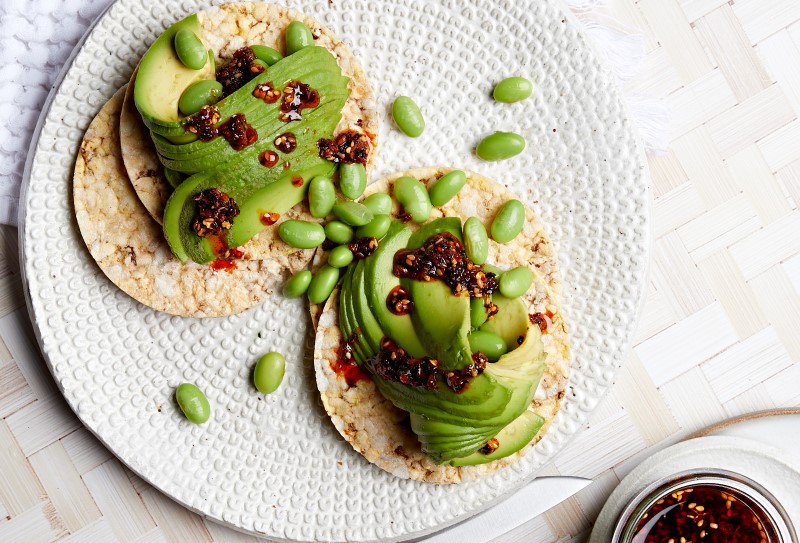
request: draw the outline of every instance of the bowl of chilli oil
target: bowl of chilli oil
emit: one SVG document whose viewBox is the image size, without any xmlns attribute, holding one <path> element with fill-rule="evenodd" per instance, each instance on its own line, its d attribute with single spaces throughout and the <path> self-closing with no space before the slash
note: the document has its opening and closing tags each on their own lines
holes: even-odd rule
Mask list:
<svg viewBox="0 0 800 543">
<path fill-rule="evenodd" d="M 770 492 L 758 483 L 742 475 L 723 470 L 709 469 L 683 472 L 655 482 L 637 495 L 623 511 L 617 522 L 612 543 L 798 543 L 796 532 L 785 510 Z"/>
</svg>

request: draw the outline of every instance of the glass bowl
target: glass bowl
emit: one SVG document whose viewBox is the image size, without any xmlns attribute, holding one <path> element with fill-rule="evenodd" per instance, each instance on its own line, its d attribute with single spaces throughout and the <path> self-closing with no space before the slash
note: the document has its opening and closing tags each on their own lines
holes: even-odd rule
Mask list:
<svg viewBox="0 0 800 543">
<path fill-rule="evenodd" d="M 770 492 L 756 482 L 740 474 L 719 469 L 703 469 L 681 472 L 655 482 L 639 493 L 622 512 L 616 524 L 611 543 L 687 543 L 745 541 L 741 536 L 728 535 L 737 524 L 740 530 L 750 534 L 746 543 L 798 543 L 796 532 L 785 510 Z"/>
</svg>

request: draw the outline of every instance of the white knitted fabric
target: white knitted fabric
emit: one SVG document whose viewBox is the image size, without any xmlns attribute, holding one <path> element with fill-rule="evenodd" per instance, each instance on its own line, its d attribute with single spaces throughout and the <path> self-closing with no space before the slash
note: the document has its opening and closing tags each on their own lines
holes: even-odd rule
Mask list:
<svg viewBox="0 0 800 543">
<path fill-rule="evenodd" d="M 0 0 L 0 121 L 0 223 L 16 225 L 17 221 L 19 191 L 31 138 L 41 111 L 62 67 L 69 58 L 73 49 L 98 15 L 106 9 L 113 0 Z M 603 17 L 597 10 L 601 0 L 565 0 L 584 25 L 600 53 L 621 80 L 633 77 L 644 53 L 643 39 L 613 21 Z M 662 152 L 666 147 L 666 136 L 669 114 L 661 101 L 634 96 L 627 97 L 631 115 L 637 123 L 645 148 Z"/>
</svg>

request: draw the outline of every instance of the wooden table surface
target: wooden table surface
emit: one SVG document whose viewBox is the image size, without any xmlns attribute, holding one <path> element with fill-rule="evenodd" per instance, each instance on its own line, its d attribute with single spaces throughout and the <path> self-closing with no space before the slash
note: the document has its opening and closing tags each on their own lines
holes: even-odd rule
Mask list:
<svg viewBox="0 0 800 543">
<path fill-rule="evenodd" d="M 617 17 L 644 32 L 648 43 L 642 76 L 627 86 L 642 95 L 665 95 L 672 109 L 671 148 L 664 156 L 649 157 L 654 197 L 654 246 L 646 305 L 631 350 L 614 388 L 579 435 L 545 471 L 594 478 L 594 483 L 576 496 L 496 541 L 502 543 L 584 541 L 603 503 L 622 477 L 652 452 L 722 419 L 758 410 L 800 405 L 800 116 L 800 0 L 613 0 L 609 9 Z M 22 298 L 16 229 L 0 227 L 0 541 L 156 542 L 259 541 L 206 521 L 178 506 L 129 472 L 78 422 L 61 397 L 37 349 Z"/>
</svg>

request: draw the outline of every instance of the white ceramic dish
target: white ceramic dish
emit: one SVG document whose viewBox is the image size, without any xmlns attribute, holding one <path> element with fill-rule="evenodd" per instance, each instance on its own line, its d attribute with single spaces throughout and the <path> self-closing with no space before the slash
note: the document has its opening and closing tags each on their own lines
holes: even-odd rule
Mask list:
<svg viewBox="0 0 800 543">
<path fill-rule="evenodd" d="M 521 3 L 512 0 L 416 2 L 411 0 L 293 1 L 290 6 L 320 20 L 349 43 L 364 65 L 380 104 L 387 106 L 398 93 L 415 96 L 428 120 L 426 134 L 415 141 L 401 136 L 384 114 L 374 178 L 415 166 L 441 164 L 473 169 L 505 184 L 530 204 L 548 227 L 559 254 L 564 286 L 564 312 L 571 334 L 574 359 L 568 392 L 554 426 L 534 451 L 517 464 L 472 484 L 443 487 L 397 479 L 373 467 L 343 442 L 321 409 L 307 356 L 310 331 L 302 303 L 276 297 L 242 315 L 203 321 L 170 317 L 141 306 L 111 284 L 92 261 L 81 240 L 72 212 L 70 177 L 84 129 L 104 102 L 127 80 L 146 47 L 169 24 L 209 4 L 200 0 L 118 0 L 87 35 L 49 101 L 31 150 L 21 202 L 20 238 L 28 305 L 42 352 L 67 400 L 84 424 L 137 474 L 185 506 L 223 524 L 283 541 L 392 541 L 421 536 L 480 511 L 528 481 L 575 434 L 610 386 L 632 333 L 645 278 L 649 238 L 649 198 L 644 157 L 611 76 L 588 45 L 577 24 L 556 0 Z M 251 364 L 266 350 L 283 351 L 288 361 L 287 377 L 278 393 L 264 399 L 247 386 Z M 494 130 L 513 130 L 525 136 L 529 149 L 515 159 L 499 163 L 481 162 L 470 152 L 480 137 Z M 175 385 L 190 380 L 205 389 L 214 408 L 211 421 L 201 427 L 184 421 L 171 398 Z M 489 97 L 493 84 L 504 76 L 524 74 L 537 83 L 536 97 L 514 105 L 495 104 Z"/>
<path fill-rule="evenodd" d="M 745 427 L 737 430 L 737 426 L 728 427 L 719 434 L 687 440 L 662 450 L 647 459 L 624 478 L 608 499 L 597 520 L 590 539 L 590 543 L 605 543 L 611 541 L 619 514 L 642 490 L 657 481 L 676 473 L 697 469 L 721 469 L 744 475 L 766 488 L 784 508 L 796 527 L 800 521 L 800 467 L 796 453 L 775 443 L 760 442 L 753 438 L 763 434 L 762 430 L 754 430 L 756 421 L 766 422 L 764 427 L 781 425 L 785 431 L 798 431 L 797 418 L 779 423 L 774 420 L 760 419 L 743 423 Z"/>
</svg>

